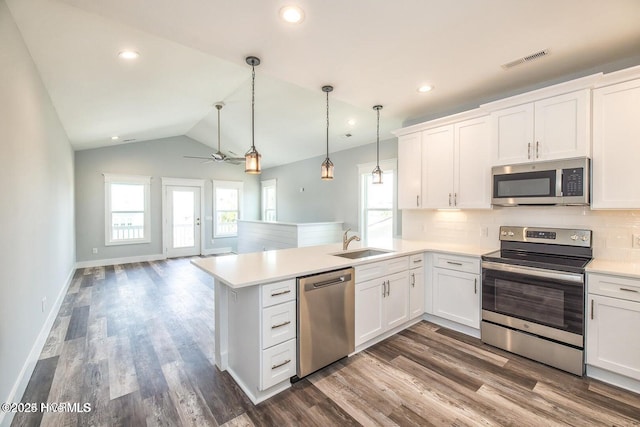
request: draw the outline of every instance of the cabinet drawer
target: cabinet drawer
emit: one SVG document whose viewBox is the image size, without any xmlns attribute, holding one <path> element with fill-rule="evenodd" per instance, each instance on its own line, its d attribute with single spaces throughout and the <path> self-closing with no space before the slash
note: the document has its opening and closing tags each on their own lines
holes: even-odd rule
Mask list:
<svg viewBox="0 0 640 427">
<path fill-rule="evenodd" d="M 296 278 L 264 285 L 262 285 L 262 307 L 268 307 L 277 304 L 294 300 L 296 299 Z"/>
<path fill-rule="evenodd" d="M 409 257 L 406 256 L 382 261 L 375 262 L 355 267 L 355 279 L 356 283 L 359 283 L 402 271 L 409 269 Z"/>
<path fill-rule="evenodd" d="M 262 351 L 261 364 L 261 390 L 265 390 L 279 383 L 287 380 L 296 374 L 296 340 L 293 339 L 285 342 Z"/>
<path fill-rule="evenodd" d="M 296 301 L 292 301 L 285 303 L 262 309 L 262 348 L 265 349 L 275 345 L 279 344 L 296 337 Z"/>
<path fill-rule="evenodd" d="M 425 254 L 421 253 L 419 254 L 415 254 L 410 256 L 409 259 L 409 267 L 410 269 L 419 268 L 424 266 L 424 255 Z"/>
<path fill-rule="evenodd" d="M 587 277 L 588 291 L 590 293 L 627 300 L 640 302 L 640 280 L 636 279 L 614 276 L 595 274 L 590 273 Z"/>
<path fill-rule="evenodd" d="M 458 271 L 476 274 L 480 274 L 480 259 L 454 255 L 442 254 L 436 253 L 434 256 L 434 267 L 438 267 Z"/>
</svg>

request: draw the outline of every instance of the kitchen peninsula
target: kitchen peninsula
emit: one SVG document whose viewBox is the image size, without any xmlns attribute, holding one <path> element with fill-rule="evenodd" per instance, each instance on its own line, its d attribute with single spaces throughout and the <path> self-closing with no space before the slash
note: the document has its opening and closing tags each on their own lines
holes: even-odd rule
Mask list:
<svg viewBox="0 0 640 427">
<path fill-rule="evenodd" d="M 262 401 L 289 387 L 289 379 L 296 372 L 296 278 L 348 267 L 356 267 L 356 288 L 359 277 L 364 280 L 367 274 L 374 276 L 373 270 L 384 270 L 388 264 L 403 265 L 406 282 L 406 294 L 407 315 L 406 320 L 365 343 L 356 344 L 357 351 L 420 320 L 425 308 L 419 311 L 420 316 L 409 319 L 408 310 L 410 294 L 408 289 L 416 284 L 415 276 L 410 286 L 410 260 L 422 263 L 424 252 L 434 252 L 479 262 L 480 255 L 493 251 L 495 248 L 430 243 L 421 241 L 394 240 L 385 245 L 376 244 L 376 248 L 388 251 L 382 254 L 355 259 L 345 258 L 337 255 L 345 252 L 340 244 L 335 244 L 276 250 L 198 259 L 191 262 L 215 278 L 215 359 L 219 369 L 228 371 L 238 384 L 254 403 Z M 424 307 L 424 300 L 432 300 L 429 290 L 420 294 L 420 307 Z M 348 252 L 354 252 L 368 245 L 354 245 Z M 427 281 L 422 280 L 419 286 L 422 290 Z M 356 325 L 358 321 L 358 312 L 356 308 Z M 375 290 L 376 297 L 381 293 Z M 367 307 L 373 311 L 376 307 Z"/>
</svg>

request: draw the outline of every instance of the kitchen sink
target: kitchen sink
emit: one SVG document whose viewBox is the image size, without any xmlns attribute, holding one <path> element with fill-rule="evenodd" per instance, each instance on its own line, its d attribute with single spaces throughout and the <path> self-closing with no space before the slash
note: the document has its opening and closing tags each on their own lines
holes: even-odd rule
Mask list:
<svg viewBox="0 0 640 427">
<path fill-rule="evenodd" d="M 339 253 L 333 254 L 335 256 L 352 259 L 357 259 L 386 254 L 393 252 L 389 250 L 376 249 L 372 248 L 365 248 L 363 249 L 357 250 Z"/>
</svg>

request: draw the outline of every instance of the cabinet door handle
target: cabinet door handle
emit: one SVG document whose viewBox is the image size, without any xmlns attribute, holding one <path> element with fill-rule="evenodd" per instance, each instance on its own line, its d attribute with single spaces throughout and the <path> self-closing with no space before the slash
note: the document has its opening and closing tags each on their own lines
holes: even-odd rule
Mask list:
<svg viewBox="0 0 640 427">
<path fill-rule="evenodd" d="M 457 193 L 454 193 L 454 206 L 457 206 Z"/>
<path fill-rule="evenodd" d="M 459 266 L 461 266 L 464 264 L 457 262 L 447 261 L 448 264 Z"/>
<path fill-rule="evenodd" d="M 272 324 L 271 329 L 276 329 L 287 325 L 291 323 L 291 321 L 286 321 L 279 324 L 273 325 Z"/>
<path fill-rule="evenodd" d="M 273 297 L 290 293 L 291 291 L 292 290 L 288 289 L 283 291 L 273 293 L 272 292 L 271 297 Z"/>
<path fill-rule="evenodd" d="M 477 294 L 477 278 L 474 278 L 474 294 Z"/>
<path fill-rule="evenodd" d="M 640 291 L 632 289 L 624 288 L 620 287 L 622 288 L 618 288 L 622 291 L 638 293 Z"/>
<path fill-rule="evenodd" d="M 591 299 L 591 312 L 590 317 L 592 321 L 594 318 L 594 301 L 595 300 Z"/>
<path fill-rule="evenodd" d="M 279 364 L 275 365 L 274 366 L 273 364 L 271 369 L 273 370 L 283 366 L 291 362 L 291 359 L 288 359 L 283 362 Z"/>
<path fill-rule="evenodd" d="M 539 158 L 539 148 L 540 144 L 539 141 L 536 141 L 536 158 Z"/>
<path fill-rule="evenodd" d="M 451 199 L 452 195 L 450 192 L 448 195 L 448 204 L 450 207 L 452 203 Z"/>
<path fill-rule="evenodd" d="M 528 143 L 527 154 L 527 158 L 530 159 L 531 159 L 531 143 Z"/>
<path fill-rule="evenodd" d="M 416 207 L 419 207 L 419 195 L 416 195 Z"/>
<path fill-rule="evenodd" d="M 383 281 L 382 286 L 383 291 L 382 294 L 383 298 L 386 297 L 386 281 Z"/>
<path fill-rule="evenodd" d="M 412 273 L 411 276 L 412 279 L 411 284 L 412 287 L 415 287 L 415 273 Z"/>
</svg>

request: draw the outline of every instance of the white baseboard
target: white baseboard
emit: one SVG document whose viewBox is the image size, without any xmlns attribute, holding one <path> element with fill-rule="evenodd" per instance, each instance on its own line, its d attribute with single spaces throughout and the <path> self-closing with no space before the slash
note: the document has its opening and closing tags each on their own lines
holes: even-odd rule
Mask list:
<svg viewBox="0 0 640 427">
<path fill-rule="evenodd" d="M 203 255 L 213 255 L 230 253 L 234 252 L 232 247 L 224 247 L 222 248 L 203 249 L 202 254 Z"/>
<path fill-rule="evenodd" d="M 51 307 L 47 318 L 42 326 L 40 331 L 9 395 L 2 401 L 16 403 L 20 402 L 29 382 L 41 353 L 58 314 L 62 303 L 72 282 L 76 268 L 74 266 L 71 270 L 66 280 L 66 284 L 61 289 L 54 303 Z M 0 412 L 0 426 L 10 426 L 15 413 L 9 412 Z"/>
<path fill-rule="evenodd" d="M 123 264 L 141 262 L 145 262 L 161 260 L 166 259 L 166 256 L 163 254 L 151 254 L 153 255 L 148 255 L 129 257 L 115 258 L 98 260 L 82 261 L 76 263 L 76 268 L 87 268 Z"/>
<path fill-rule="evenodd" d="M 587 376 L 604 382 L 636 393 L 640 393 L 640 381 L 635 379 L 624 376 L 610 371 L 587 364 L 586 367 L 586 374 Z"/>
<path fill-rule="evenodd" d="M 460 332 L 473 337 L 477 338 L 481 338 L 480 333 L 480 329 L 473 328 L 468 326 L 457 323 L 431 314 L 425 313 L 422 318 L 425 320 L 455 331 Z"/>
</svg>

